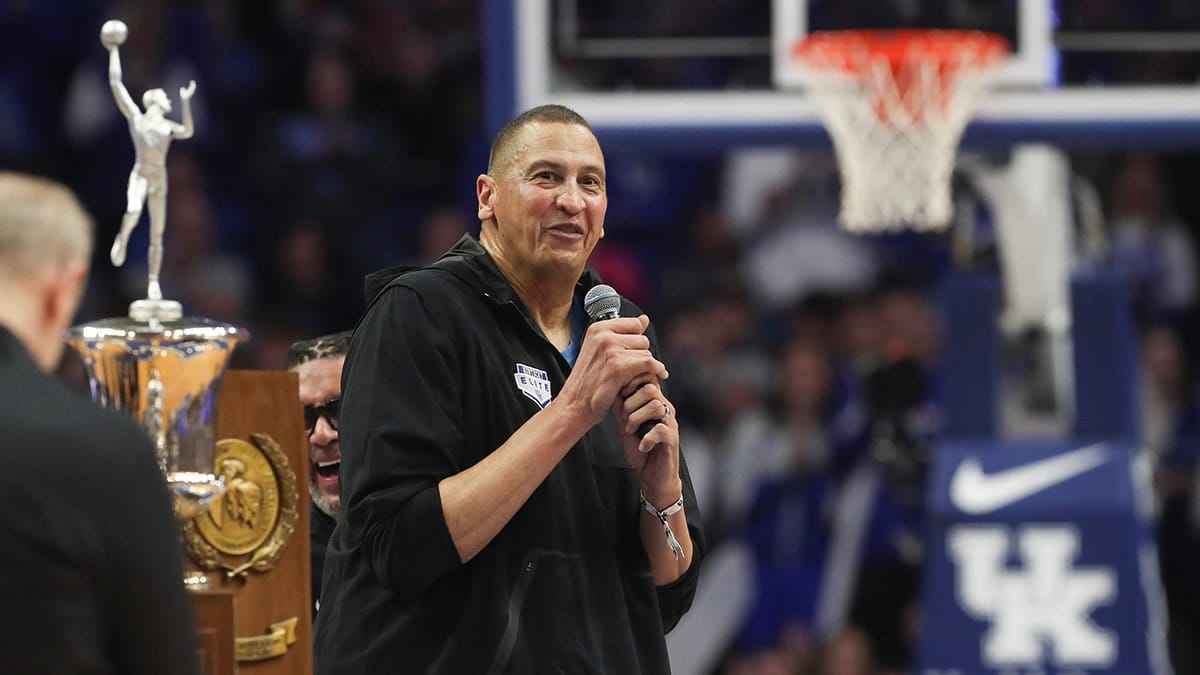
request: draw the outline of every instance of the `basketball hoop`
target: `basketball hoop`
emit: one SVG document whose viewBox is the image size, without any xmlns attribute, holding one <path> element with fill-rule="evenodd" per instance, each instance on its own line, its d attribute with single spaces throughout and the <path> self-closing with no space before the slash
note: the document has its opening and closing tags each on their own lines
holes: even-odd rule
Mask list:
<svg viewBox="0 0 1200 675">
<path fill-rule="evenodd" d="M 968 120 L 1009 50 L 1007 43 L 1001 36 L 971 31 L 933 30 L 851 30 L 812 33 L 792 51 L 804 75 L 806 93 L 815 105 L 833 141 L 842 181 L 842 201 L 839 219 L 844 228 L 857 232 L 880 232 L 907 227 L 925 231 L 945 229 L 952 216 L 950 181 L 957 147 Z"/>
</svg>

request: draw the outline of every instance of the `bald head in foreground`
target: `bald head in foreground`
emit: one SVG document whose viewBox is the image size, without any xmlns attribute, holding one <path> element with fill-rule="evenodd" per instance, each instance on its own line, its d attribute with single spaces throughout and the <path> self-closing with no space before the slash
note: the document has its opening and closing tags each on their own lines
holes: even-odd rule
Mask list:
<svg viewBox="0 0 1200 675">
<path fill-rule="evenodd" d="M 3 671 L 17 673 L 199 673 L 194 610 L 182 583 L 181 549 L 166 486 L 148 437 L 133 424 L 91 403 L 49 375 L 62 355 L 64 332 L 71 322 L 85 286 L 93 240 L 91 220 L 71 192 L 60 184 L 27 175 L 0 172 L 0 431 L 0 459 L 6 470 L 0 473 L 0 615 L 10 617 L 0 635 Z"/>
</svg>

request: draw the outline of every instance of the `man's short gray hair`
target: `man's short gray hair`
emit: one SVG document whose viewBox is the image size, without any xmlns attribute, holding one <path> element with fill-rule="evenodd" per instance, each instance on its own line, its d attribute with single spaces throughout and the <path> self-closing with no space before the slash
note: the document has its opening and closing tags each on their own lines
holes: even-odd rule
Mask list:
<svg viewBox="0 0 1200 675">
<path fill-rule="evenodd" d="M 93 222 L 73 193 L 62 184 L 43 178 L 12 172 L 0 172 L 0 277 L 21 278 L 44 269 L 57 269 L 76 260 L 90 261 L 93 243 Z"/>
<path fill-rule="evenodd" d="M 564 124 L 580 126 L 595 134 L 587 120 L 574 110 L 558 104 L 548 104 L 535 107 L 525 111 L 508 122 L 497 134 L 493 142 L 489 153 L 488 174 L 493 175 L 511 162 L 517 152 L 516 141 L 521 131 L 528 125 L 537 123 L 552 124 Z"/>
</svg>

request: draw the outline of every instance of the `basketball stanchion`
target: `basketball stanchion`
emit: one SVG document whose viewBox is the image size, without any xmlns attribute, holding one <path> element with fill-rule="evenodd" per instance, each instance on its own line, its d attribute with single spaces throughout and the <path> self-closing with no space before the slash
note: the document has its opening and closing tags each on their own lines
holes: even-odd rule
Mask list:
<svg viewBox="0 0 1200 675">
<path fill-rule="evenodd" d="M 973 31 L 933 30 L 845 30 L 813 33 L 797 44 L 792 53 L 804 77 L 806 95 L 812 100 L 833 142 L 842 181 L 842 199 L 839 221 L 846 230 L 866 233 L 908 228 L 927 231 L 945 229 L 952 217 L 950 185 L 958 143 L 969 119 L 1009 52 L 1008 42 L 998 35 Z"/>
</svg>

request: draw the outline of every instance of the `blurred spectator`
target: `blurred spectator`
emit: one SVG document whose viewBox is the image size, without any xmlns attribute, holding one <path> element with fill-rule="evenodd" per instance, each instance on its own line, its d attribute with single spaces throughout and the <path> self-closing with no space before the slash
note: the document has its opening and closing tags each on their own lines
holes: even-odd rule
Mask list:
<svg viewBox="0 0 1200 675">
<path fill-rule="evenodd" d="M 351 253 L 363 258 L 359 267 L 367 270 L 396 251 L 394 223 L 380 223 L 372 214 L 381 213 L 396 185 L 400 156 L 389 125 L 360 106 L 357 72 L 341 51 L 324 47 L 310 54 L 304 76 L 304 97 L 301 108 L 286 112 L 277 119 L 265 120 L 262 139 L 252 159 L 260 195 L 277 211 L 294 213 L 299 208 L 332 220 L 357 243 Z"/>
<path fill-rule="evenodd" d="M 451 206 L 441 206 L 430 212 L 422 222 L 418 232 L 418 256 L 421 265 L 435 261 L 450 250 L 463 235 L 473 231 L 475 224 L 464 210 Z"/>
<path fill-rule="evenodd" d="M 861 386 L 869 431 L 867 454 L 861 455 L 844 480 L 839 497 L 835 549 L 840 555 L 831 567 L 844 574 L 847 567 L 854 570 L 849 590 L 843 580 L 827 592 L 846 594 L 836 600 L 848 603 L 848 607 L 828 607 L 824 618 L 835 626 L 844 621 L 861 628 L 871 641 L 874 661 L 880 668 L 902 670 L 911 664 L 923 549 L 925 484 L 932 443 L 938 432 L 937 389 L 937 359 L 940 328 L 928 298 L 913 288 L 884 289 L 870 306 L 878 324 L 878 353 Z"/>
<path fill-rule="evenodd" d="M 829 522 L 832 507 L 830 482 L 817 467 L 798 470 L 787 478 L 775 479 L 762 486 L 746 518 L 745 536 L 755 558 L 754 599 L 737 646 L 738 653 L 750 654 L 800 647 L 797 662 L 809 662 L 814 656 L 812 642 L 817 639 L 813 626 L 821 592 L 829 541 Z"/>
<path fill-rule="evenodd" d="M 667 263 L 661 271 L 658 281 L 660 302 L 663 310 L 669 312 L 707 303 L 712 298 L 729 289 L 737 288 L 742 285 L 740 266 L 741 252 L 739 241 L 733 235 L 729 223 L 716 204 L 707 203 L 700 206 L 692 218 L 684 226 L 685 245 L 668 252 Z"/>
<path fill-rule="evenodd" d="M 1132 286 L 1135 305 L 1141 320 L 1175 318 L 1192 307 L 1196 299 L 1197 283 L 1197 265 L 1193 239 L 1184 224 L 1174 217 L 1160 166 L 1153 158 L 1142 155 L 1134 155 L 1123 159 L 1118 168 L 1108 198 L 1110 229 L 1110 264 L 1113 270 L 1127 278 Z"/>
<path fill-rule="evenodd" d="M 1189 479 L 1200 450 L 1200 409 L 1197 405 L 1193 369 L 1176 330 L 1165 324 L 1152 324 L 1143 330 L 1140 340 L 1141 381 L 1140 386 L 1142 445 L 1160 471 L 1167 471 Z M 1173 492 L 1172 488 L 1165 488 L 1168 493 Z"/>
<path fill-rule="evenodd" d="M 357 3 L 357 23 L 352 45 L 362 71 L 365 85 L 378 100 L 380 107 L 395 130 L 406 161 L 397 165 L 397 183 L 391 187 L 403 194 L 401 198 L 419 201 L 452 199 L 451 185 L 466 145 L 467 134 L 478 115 L 479 45 L 477 24 L 481 4 L 473 0 L 439 0 L 410 6 L 378 0 Z"/>
<path fill-rule="evenodd" d="M 284 363 L 287 352 L 291 344 L 306 337 L 291 316 L 268 310 L 264 315 L 257 318 L 250 342 L 236 349 L 231 359 L 230 367 L 235 368 L 259 370 L 279 370 L 279 363 Z"/>
<path fill-rule="evenodd" d="M 1141 339 L 1143 447 L 1156 467 L 1156 487 L 1160 506 L 1157 533 L 1160 566 L 1169 620 L 1168 643 L 1175 672 L 1196 672 L 1200 665 L 1200 652 L 1192 638 L 1200 628 L 1200 582 L 1194 573 L 1200 562 L 1200 520 L 1197 516 L 1197 479 L 1200 473 L 1200 402 L 1196 395 L 1193 369 L 1175 331 L 1171 327 L 1159 324 L 1146 327 Z"/>
<path fill-rule="evenodd" d="M 814 656 L 809 642 L 819 636 L 816 621 L 826 568 L 835 486 L 825 470 L 828 447 L 824 429 L 831 397 L 832 373 L 828 354 L 822 345 L 808 341 L 789 343 L 779 358 L 777 421 L 773 430 L 775 447 L 784 449 L 785 466 L 777 467 L 774 475 L 759 476 L 759 488 L 740 528 L 755 560 L 755 598 L 737 649 L 743 653 L 780 649 L 797 636 L 805 637 L 790 644 L 805 644 L 801 660 L 808 661 Z M 753 462 L 753 457 L 734 458 L 734 467 L 743 461 Z"/>
<path fill-rule="evenodd" d="M 818 675 L 872 675 L 876 672 L 873 664 L 870 641 L 862 631 L 854 628 L 846 628 L 833 636 L 823 645 Z"/>
<path fill-rule="evenodd" d="M 629 247 L 612 241 L 603 241 L 595 248 L 587 265 L 596 271 L 623 296 L 637 304 L 649 313 L 654 314 L 654 304 L 650 295 L 650 285 L 643 271 L 643 267 L 636 255 Z"/>
<path fill-rule="evenodd" d="M 284 226 L 277 240 L 266 242 L 269 257 L 261 273 L 260 286 L 263 290 L 265 301 L 276 312 L 288 316 L 302 334 L 324 333 L 354 321 L 363 307 L 359 280 L 339 273 L 339 254 L 327 222 L 312 216 L 300 215 Z"/>
<path fill-rule="evenodd" d="M 780 358 L 777 391 L 779 420 L 789 448 L 789 465 L 794 466 L 825 468 L 829 463 L 830 451 L 826 428 L 833 399 L 833 371 L 830 356 L 824 344 L 802 338 L 787 344 Z"/>
<path fill-rule="evenodd" d="M 719 537 L 740 529 L 757 491 L 763 481 L 785 473 L 790 461 L 787 445 L 768 406 L 770 394 L 775 388 L 777 378 L 772 361 L 751 351 L 725 357 L 710 384 L 718 416 L 724 423 L 709 430 L 714 442 L 715 483 L 713 489 L 715 500 L 712 511 L 706 511 L 706 518 L 715 534 Z"/>
<path fill-rule="evenodd" d="M 753 307 L 739 288 L 726 288 L 700 302 L 676 308 L 674 314 L 667 312 L 668 320 L 663 332 L 664 362 L 670 365 L 672 398 L 678 403 L 681 420 L 685 418 L 706 432 L 714 433 L 737 411 L 725 409 L 720 399 L 726 394 L 719 381 L 726 369 L 725 360 L 734 355 L 750 352 L 752 358 L 762 358 L 753 355 L 758 346 L 755 342 L 759 319 Z"/>
<path fill-rule="evenodd" d="M 744 277 L 756 303 L 766 312 L 780 312 L 798 303 L 811 293 L 865 290 L 874 283 L 877 269 L 870 241 L 840 229 L 836 223 L 839 204 L 836 167 L 829 158 L 780 150 L 755 150 L 731 153 L 727 159 L 723 186 L 724 212 L 742 236 L 746 250 L 742 263 Z"/>
</svg>

